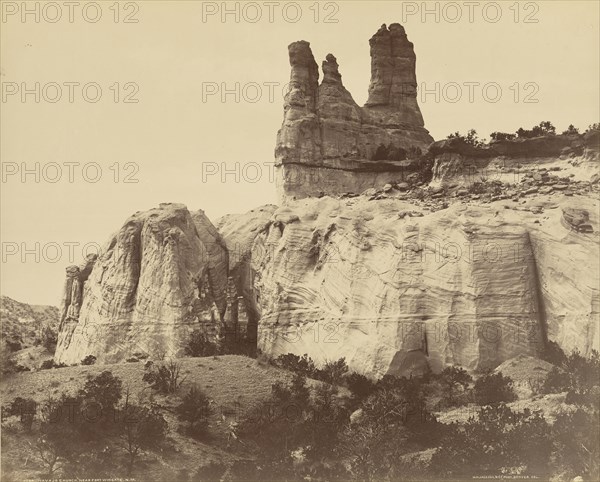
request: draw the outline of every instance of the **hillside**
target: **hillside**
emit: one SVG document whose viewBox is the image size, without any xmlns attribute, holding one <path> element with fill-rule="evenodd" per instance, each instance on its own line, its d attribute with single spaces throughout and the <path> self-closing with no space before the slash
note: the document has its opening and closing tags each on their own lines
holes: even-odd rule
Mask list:
<svg viewBox="0 0 600 482">
<path fill-rule="evenodd" d="M 42 341 L 42 337 L 44 328 L 48 327 L 53 333 L 57 333 L 59 318 L 59 309 L 53 306 L 41 305 L 32 305 L 16 301 L 6 296 L 1 295 L 0 298 L 0 316 L 2 328 L 1 329 L 2 338 L 13 351 L 40 345 Z"/>
<path fill-rule="evenodd" d="M 58 398 L 63 393 L 74 395 L 83 385 L 87 376 L 96 376 L 107 369 L 122 380 L 124 389 L 128 388 L 135 399 L 153 399 L 163 410 L 169 426 L 168 447 L 164 452 L 144 458 L 141 471 L 135 473 L 138 480 L 173 480 L 174 474 L 183 471 L 194 473 L 200 466 L 208 464 L 212 461 L 228 463 L 235 459 L 249 458 L 242 445 L 228 449 L 228 427 L 231 422 L 240 420 L 243 414 L 268 397 L 273 383 L 290 378 L 290 373 L 242 356 L 221 356 L 215 357 L 181 359 L 184 381 L 177 393 L 167 396 L 155 395 L 142 380 L 144 369 L 144 362 L 107 365 L 76 366 L 63 368 L 13 374 L 0 381 L 0 392 L 4 407 L 17 397 L 33 399 L 40 404 L 50 397 Z M 212 401 L 213 411 L 209 423 L 212 437 L 206 441 L 200 442 L 178 432 L 179 423 L 172 410 L 180 401 L 180 396 L 194 384 L 203 389 Z M 26 443 L 35 438 L 19 430 L 4 425 L 2 432 L 2 464 L 3 480 L 36 479 L 43 468 L 34 461 Z"/>
</svg>

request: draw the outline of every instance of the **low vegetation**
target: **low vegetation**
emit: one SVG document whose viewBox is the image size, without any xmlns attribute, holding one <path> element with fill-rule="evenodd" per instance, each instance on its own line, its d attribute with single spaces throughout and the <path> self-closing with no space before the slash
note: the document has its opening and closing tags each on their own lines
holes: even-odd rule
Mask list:
<svg viewBox="0 0 600 482">
<path fill-rule="evenodd" d="M 109 370 L 88 366 L 69 368 L 94 371 L 77 390 L 45 394 L 42 400 L 26 395 L 8 400 L 2 411 L 3 447 L 19 443 L 39 469 L 38 476 L 57 478 L 109 478 L 129 476 L 143 480 L 395 480 L 467 479 L 484 476 L 528 477 L 597 480 L 599 474 L 600 446 L 592 428 L 598 426 L 599 358 L 597 351 L 587 358 L 576 352 L 566 355 L 556 351 L 547 355 L 558 361 L 544 381 L 538 398 L 542 407 L 543 397 L 563 397 L 565 408 L 549 418 L 543 410 L 518 407 L 512 380 L 503 374 L 491 372 L 473 376 L 460 367 L 448 367 L 439 373 L 409 378 L 387 375 L 376 381 L 351 371 L 343 358 L 318 365 L 307 355 L 285 354 L 267 363 L 235 356 L 237 371 L 218 378 L 222 401 L 241 394 L 240 366 L 277 373 L 268 392 L 248 400 L 235 411 L 223 411 L 214 405 L 215 389 L 211 383 L 198 384 L 186 366 L 207 373 L 229 362 L 227 357 L 162 361 L 120 365 L 119 370 L 138 374 L 137 388 L 147 386 L 134 397 L 130 386 Z M 160 468 L 166 459 L 183 460 L 184 452 L 196 446 L 221 454 L 195 463 L 195 468 Z M 470 417 L 441 422 L 438 415 L 467 409 Z M 259 382 L 248 379 L 247 391 Z M 4 468 L 15 469 L 11 462 L 4 461 Z"/>
</svg>

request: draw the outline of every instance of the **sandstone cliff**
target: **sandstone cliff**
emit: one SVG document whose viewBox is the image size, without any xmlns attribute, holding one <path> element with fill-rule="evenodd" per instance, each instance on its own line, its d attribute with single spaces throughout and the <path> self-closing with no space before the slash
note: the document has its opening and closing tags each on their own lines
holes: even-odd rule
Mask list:
<svg viewBox="0 0 600 482">
<path fill-rule="evenodd" d="M 337 59 L 330 53 L 322 64 L 323 78 L 320 86 L 318 66 L 307 41 L 295 42 L 288 47 L 291 69 L 290 86 L 284 102 L 284 122 L 278 134 L 275 152 L 277 173 L 278 191 L 281 202 L 311 196 L 349 192 L 359 193 L 370 187 L 380 187 L 391 181 L 401 180 L 406 175 L 419 170 L 418 153 L 426 149 L 433 140 L 426 129 L 416 100 L 415 56 L 412 43 L 408 41 L 404 28 L 398 24 L 392 24 L 388 29 L 384 24 L 371 39 L 371 82 L 369 88 L 369 99 L 364 107 L 359 107 L 343 85 Z"/>
<path fill-rule="evenodd" d="M 203 241 L 218 239 L 217 231 L 203 218 L 197 226 L 185 206 L 174 204 L 162 204 L 159 208 L 134 214 L 111 239 L 101 257 L 97 259 L 91 269 L 67 268 L 67 281 L 58 344 L 55 356 L 56 362 L 77 363 L 87 355 L 95 355 L 101 363 L 122 361 L 136 352 L 147 352 L 155 355 L 180 354 L 191 329 L 204 328 L 214 335 L 218 333 L 220 316 L 218 304 L 224 304 L 221 290 L 225 273 L 215 272 L 215 267 L 222 266 L 214 254 L 219 244 L 205 245 Z"/>
<path fill-rule="evenodd" d="M 592 197 L 578 198 L 576 202 L 567 196 L 538 198 L 536 203 L 546 203 L 546 210 L 512 209 L 511 201 L 498 201 L 487 204 L 465 201 L 435 212 L 414 201 L 404 201 L 391 194 L 373 201 L 363 196 L 351 199 L 322 198 L 298 201 L 276 211 L 267 230 L 258 236 L 253 251 L 254 286 L 260 306 L 259 347 L 268 354 L 304 353 L 321 362 L 344 356 L 352 369 L 371 375 L 421 373 L 427 365 L 437 371 L 447 364 L 459 364 L 471 370 L 489 369 L 519 354 L 540 356 L 547 339 L 556 341 L 567 351 L 577 348 L 585 354 L 598 345 L 598 200 Z M 561 207 L 574 204 L 589 211 L 596 235 L 582 234 L 563 226 Z"/>
</svg>

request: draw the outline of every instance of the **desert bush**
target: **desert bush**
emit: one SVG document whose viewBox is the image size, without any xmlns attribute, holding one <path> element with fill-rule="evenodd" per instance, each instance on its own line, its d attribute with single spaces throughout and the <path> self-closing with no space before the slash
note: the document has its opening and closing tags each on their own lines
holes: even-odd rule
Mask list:
<svg viewBox="0 0 600 482">
<path fill-rule="evenodd" d="M 476 403 L 480 405 L 491 405 L 506 402 L 511 402 L 518 399 L 513 389 L 513 382 L 511 378 L 503 376 L 501 372 L 496 374 L 486 374 L 476 380 L 473 389 L 473 396 Z"/>
<path fill-rule="evenodd" d="M 385 480 L 394 479 L 392 475 L 400 473 L 406 468 L 401 462 L 401 455 L 435 445 L 445 430 L 426 409 L 424 397 L 429 377 L 409 379 L 385 375 L 377 384 L 375 391 L 360 404 L 361 417 L 345 427 L 340 433 L 336 453 L 348 459 L 352 478 L 360 480 Z"/>
<path fill-rule="evenodd" d="M 47 360 L 44 360 L 40 366 L 40 370 L 43 370 L 50 369 L 54 367 L 54 361 L 51 359 Z"/>
<path fill-rule="evenodd" d="M 88 355 L 82 359 L 81 364 L 82 365 L 91 365 L 95 364 L 97 358 L 95 356 L 91 355 Z"/>
<path fill-rule="evenodd" d="M 348 419 L 348 414 L 338 401 L 336 387 L 322 384 L 317 388 L 313 398 L 304 376 L 296 373 L 291 381 L 287 383 L 280 382 L 273 384 L 270 399 L 260 404 L 243 419 L 239 427 L 239 436 L 246 444 L 250 444 L 259 455 L 258 465 L 266 471 L 262 475 L 277 480 L 295 480 L 310 476 L 309 466 L 332 454 L 333 447 L 337 444 L 337 435 Z M 304 461 L 301 467 L 292 463 L 297 457 Z"/>
<path fill-rule="evenodd" d="M 316 370 L 315 378 L 334 384 L 340 384 L 344 375 L 348 372 L 348 368 L 344 356 L 336 361 L 329 361 L 325 362 L 323 368 Z"/>
<path fill-rule="evenodd" d="M 567 403 L 571 403 L 587 405 L 597 403 L 597 395 L 600 385 L 600 356 L 597 350 L 592 350 L 590 357 L 584 357 L 577 351 L 573 351 L 570 355 L 563 357 L 559 367 L 554 366 L 547 375 L 541 390 L 544 393 L 558 393 L 567 391 Z"/>
<path fill-rule="evenodd" d="M 465 394 L 469 386 L 473 381 L 471 376 L 463 368 L 452 366 L 445 368 L 440 374 L 435 377 L 440 383 L 442 390 L 442 395 L 441 406 L 448 407 L 456 406 L 460 404 L 464 404 L 465 399 L 460 400 L 462 394 Z M 459 403 L 461 400 L 464 403 Z"/>
<path fill-rule="evenodd" d="M 466 144 L 475 147 L 481 147 L 485 145 L 484 141 L 479 139 L 477 133 L 475 129 L 470 129 L 466 135 L 462 135 L 458 131 L 454 133 L 448 135 L 447 138 L 450 139 L 456 138 L 462 140 Z"/>
<path fill-rule="evenodd" d="M 208 338 L 207 335 L 200 330 L 193 330 L 185 348 L 185 355 L 193 357 L 201 357 L 212 356 L 218 353 L 218 348 L 216 344 L 211 342 Z"/>
<path fill-rule="evenodd" d="M 453 423 L 441 441 L 440 446 L 431 459 L 431 470 L 436 477 L 460 479 L 496 474 L 516 475 L 524 473 L 546 478 L 552 449 L 551 429 L 540 412 L 514 412 L 503 403 L 481 408 L 476 417 L 471 417 L 466 424 Z"/>
<path fill-rule="evenodd" d="M 128 456 L 127 469 L 128 476 L 132 473 L 135 462 L 139 454 L 145 450 L 159 448 L 166 438 L 167 428 L 167 423 L 163 416 L 156 405 L 146 406 L 134 404 L 129 401 L 128 395 L 122 408 L 123 417 L 119 427 L 120 431 L 119 436 L 120 445 L 124 450 Z"/>
<path fill-rule="evenodd" d="M 590 132 L 596 130 L 600 130 L 600 123 L 595 123 L 590 125 L 589 125 L 585 132 Z"/>
<path fill-rule="evenodd" d="M 315 373 L 316 369 L 315 365 L 312 359 L 305 353 L 302 357 L 288 352 L 287 354 L 281 355 L 274 360 L 274 364 L 279 367 L 307 377 L 313 377 Z"/>
<path fill-rule="evenodd" d="M 577 128 L 572 124 L 570 124 L 566 130 L 562 132 L 562 135 L 575 135 L 579 134 L 579 129 Z"/>
<path fill-rule="evenodd" d="M 488 188 L 486 182 L 474 181 L 469 185 L 468 190 L 470 194 L 474 194 L 478 195 L 486 193 Z"/>
<path fill-rule="evenodd" d="M 208 427 L 208 421 L 211 411 L 209 399 L 203 391 L 194 385 L 190 389 L 183 397 L 181 404 L 177 406 L 175 411 L 181 421 L 188 422 L 187 430 L 194 438 L 200 438 L 206 435 Z"/>
<path fill-rule="evenodd" d="M 348 388 L 356 399 L 361 400 L 372 394 L 375 389 L 376 385 L 373 381 L 364 375 L 353 372 L 348 374 L 345 378 L 346 384 Z"/>
<path fill-rule="evenodd" d="M 116 410 L 118 403 L 122 396 L 122 382 L 119 378 L 115 376 L 109 371 L 104 371 L 96 376 L 88 376 L 84 387 L 78 392 L 83 401 L 100 405 L 102 413 L 107 414 L 112 411 Z"/>
<path fill-rule="evenodd" d="M 41 337 L 41 343 L 50 353 L 54 353 L 57 343 L 57 334 L 50 326 L 46 325 L 42 328 Z"/>
<path fill-rule="evenodd" d="M 562 366 L 567 360 L 567 356 L 557 343 L 552 341 L 548 341 L 545 346 L 541 355 L 542 359 L 554 365 L 558 366 Z"/>
<path fill-rule="evenodd" d="M 516 131 L 517 137 L 522 138 L 528 138 L 539 137 L 544 136 L 555 135 L 556 129 L 550 121 L 543 121 L 538 125 L 533 127 L 532 129 L 528 130 L 520 128 Z"/>
<path fill-rule="evenodd" d="M 25 371 L 23 367 L 17 364 L 13 352 L 4 339 L 0 343 L 0 368 L 3 375 L 8 375 L 12 373 L 16 373 L 21 371 Z"/>
<path fill-rule="evenodd" d="M 149 384 L 156 391 L 166 394 L 175 392 L 187 377 L 181 377 L 182 363 L 172 359 L 157 365 L 153 364 L 148 367 L 143 377 L 143 381 Z"/>
<path fill-rule="evenodd" d="M 69 366 L 64 363 L 57 363 L 52 359 L 48 359 L 50 360 L 44 360 L 40 365 L 39 369 L 42 370 L 50 369 L 55 368 L 64 368 Z"/>
<path fill-rule="evenodd" d="M 26 431 L 30 433 L 37 411 L 37 404 L 35 400 L 28 398 L 16 397 L 11 403 L 3 412 L 3 415 L 14 416 L 18 417 L 21 424 Z"/>
<path fill-rule="evenodd" d="M 579 475 L 584 480 L 600 480 L 600 443 L 597 433 L 597 429 L 600 425 L 599 410 L 588 411 L 579 407 L 576 411 L 558 414 L 552 428 L 552 439 L 554 443 L 554 450 L 553 459 L 556 465 L 555 472 L 561 475 L 563 480 L 572 480 Z"/>
<path fill-rule="evenodd" d="M 489 135 L 491 139 L 497 141 L 508 141 L 512 140 L 516 138 L 516 134 L 507 133 L 501 132 L 493 132 Z"/>
</svg>

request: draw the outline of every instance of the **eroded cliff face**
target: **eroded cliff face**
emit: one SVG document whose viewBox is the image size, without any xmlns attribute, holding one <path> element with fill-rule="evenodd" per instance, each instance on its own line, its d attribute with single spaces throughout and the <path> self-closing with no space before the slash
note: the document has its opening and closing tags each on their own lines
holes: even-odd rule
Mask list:
<svg viewBox="0 0 600 482">
<path fill-rule="evenodd" d="M 359 107 L 344 86 L 336 58 L 330 53 L 322 64 L 323 78 L 320 86 L 318 66 L 307 41 L 295 42 L 288 47 L 291 71 L 289 92 L 285 96 L 283 125 L 278 133 L 275 152 L 278 190 L 280 202 L 323 194 L 359 193 L 370 187 L 380 187 L 391 181 L 401 180 L 407 175 L 419 170 L 418 151 L 424 151 L 433 140 L 425 128 L 416 97 L 415 56 L 412 43 L 408 41 L 404 28 L 398 24 L 392 24 L 388 29 L 384 24 L 371 39 L 371 82 L 369 88 L 369 99 L 364 107 Z"/>
<path fill-rule="evenodd" d="M 196 224 L 185 206 L 174 204 L 161 204 L 159 208 L 134 214 L 110 240 L 101 256 L 85 269 L 68 267 L 59 338 L 54 360 L 65 363 L 79 363 L 86 355 L 95 355 L 100 362 L 120 362 L 138 351 L 156 355 L 180 355 L 191 330 L 201 327 L 216 336 L 219 330 L 220 310 L 224 309 L 224 299 L 220 291 L 226 272 L 214 271 L 220 265 L 215 253 L 219 245 L 207 242 L 219 235 L 205 218 Z"/>
<path fill-rule="evenodd" d="M 351 199 L 322 198 L 298 201 L 276 211 L 267 230 L 256 238 L 253 250 L 254 287 L 260 306 L 259 348 L 269 354 L 306 353 L 319 362 L 345 357 L 351 369 L 370 375 L 423 373 L 427 365 L 436 372 L 448 364 L 459 364 L 472 371 L 491 368 L 519 354 L 539 356 L 548 338 L 558 342 L 566 351 L 576 348 L 585 353 L 598 346 L 598 235 L 580 233 L 563 224 L 561 207 L 573 205 L 587 209 L 596 233 L 598 201 L 592 197 L 536 199 L 547 204 L 542 217 L 539 211 L 506 209 L 507 200 L 487 203 L 458 202 L 435 213 L 392 195 L 375 201 L 363 196 Z"/>
</svg>

